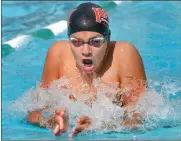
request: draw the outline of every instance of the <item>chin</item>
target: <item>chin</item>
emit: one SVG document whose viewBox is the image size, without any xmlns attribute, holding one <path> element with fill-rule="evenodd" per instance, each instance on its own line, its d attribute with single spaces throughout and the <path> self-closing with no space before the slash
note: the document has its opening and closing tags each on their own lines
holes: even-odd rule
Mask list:
<svg viewBox="0 0 181 141">
<path fill-rule="evenodd" d="M 84 66 L 82 65 L 81 69 L 84 73 L 88 74 L 92 74 L 95 73 L 95 67 L 93 67 L 93 68 L 89 70 L 85 70 Z"/>
<path fill-rule="evenodd" d="M 84 69 L 84 73 L 89 74 L 93 74 L 95 72 L 93 71 L 85 71 Z"/>
</svg>

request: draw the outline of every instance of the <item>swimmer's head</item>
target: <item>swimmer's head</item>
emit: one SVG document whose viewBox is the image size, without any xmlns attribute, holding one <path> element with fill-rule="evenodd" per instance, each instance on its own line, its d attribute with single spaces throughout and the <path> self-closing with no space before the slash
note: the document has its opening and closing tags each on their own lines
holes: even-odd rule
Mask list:
<svg viewBox="0 0 181 141">
<path fill-rule="evenodd" d="M 96 71 L 99 67 L 106 53 L 107 45 L 110 39 L 109 21 L 107 13 L 99 6 L 95 4 L 91 3 L 83 3 L 71 11 L 68 21 L 68 34 L 70 41 L 71 49 L 73 53 L 75 59 L 77 63 L 84 71 L 89 72 Z"/>
<path fill-rule="evenodd" d="M 103 35 L 104 37 L 109 36 L 110 32 L 109 27 L 109 19 L 107 14 L 104 9 L 103 9 L 99 6 L 95 4 L 91 3 L 84 3 L 82 4 L 81 4 L 77 7 L 71 11 L 68 20 L 68 36 L 70 37 L 71 34 L 82 31 L 88 31 L 97 32 Z"/>
</svg>

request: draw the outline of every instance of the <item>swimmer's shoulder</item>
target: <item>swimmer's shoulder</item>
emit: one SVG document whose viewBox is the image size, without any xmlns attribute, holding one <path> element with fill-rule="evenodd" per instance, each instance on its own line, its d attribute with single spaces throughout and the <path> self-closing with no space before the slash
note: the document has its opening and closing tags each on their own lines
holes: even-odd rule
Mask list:
<svg viewBox="0 0 181 141">
<path fill-rule="evenodd" d="M 139 54 L 137 49 L 136 48 L 132 43 L 128 42 L 112 41 L 108 44 L 110 44 L 110 47 L 114 49 L 113 53 L 115 54 L 113 56 L 120 59 L 125 59 L 134 55 L 135 54 L 139 55 L 137 54 Z"/>
<path fill-rule="evenodd" d="M 120 69 L 118 70 L 122 70 L 127 69 L 126 72 L 128 69 L 129 67 L 134 66 L 138 68 L 138 67 L 142 68 L 142 59 L 138 51 L 134 45 L 132 43 L 128 42 L 114 42 L 113 53 L 113 58 L 115 65 Z M 113 45 L 113 42 L 112 43 Z M 138 66 L 135 66 L 136 65 Z"/>
<path fill-rule="evenodd" d="M 116 42 L 115 44 L 113 58 L 115 60 L 115 64 L 118 69 L 117 69 L 120 76 L 120 80 L 122 76 L 130 76 L 141 79 L 146 80 L 146 75 L 145 75 L 143 62 L 140 54 L 137 49 L 132 43 L 128 42 Z"/>
<path fill-rule="evenodd" d="M 112 41 L 111 40 L 110 45 L 114 47 L 116 53 L 117 52 L 122 52 L 122 50 L 126 50 L 124 51 L 128 52 L 135 50 L 138 50 L 136 48 L 132 43 L 128 42 L 113 41 Z"/>
<path fill-rule="evenodd" d="M 55 58 L 60 57 L 58 58 L 62 57 L 61 58 L 65 57 L 65 56 L 69 51 L 70 50 L 69 43 L 68 41 L 62 41 L 64 40 L 60 41 L 57 41 L 52 44 L 48 51 L 48 55 L 49 54 L 52 56 L 57 57 Z"/>
</svg>

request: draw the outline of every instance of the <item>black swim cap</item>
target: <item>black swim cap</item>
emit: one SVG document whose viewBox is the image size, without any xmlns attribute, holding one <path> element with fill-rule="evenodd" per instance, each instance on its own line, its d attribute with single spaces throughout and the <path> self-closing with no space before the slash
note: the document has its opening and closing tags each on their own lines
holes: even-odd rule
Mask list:
<svg viewBox="0 0 181 141">
<path fill-rule="evenodd" d="M 107 13 L 99 6 L 95 4 L 88 2 L 89 3 L 85 3 L 81 4 L 77 7 L 71 11 L 68 21 L 68 36 L 69 36 L 74 33 L 81 31 L 90 31 L 97 32 L 101 34 L 105 37 L 106 36 L 108 36 L 109 39 L 110 34 L 109 25 L 109 21 Z"/>
</svg>

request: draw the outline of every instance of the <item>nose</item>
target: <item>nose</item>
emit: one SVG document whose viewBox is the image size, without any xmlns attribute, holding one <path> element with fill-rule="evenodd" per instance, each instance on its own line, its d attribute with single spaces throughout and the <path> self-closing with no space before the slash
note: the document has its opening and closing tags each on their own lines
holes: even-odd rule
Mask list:
<svg viewBox="0 0 181 141">
<path fill-rule="evenodd" d="M 82 48 L 82 55 L 86 57 L 91 57 L 92 55 L 92 51 L 88 44 L 84 44 Z"/>
</svg>

